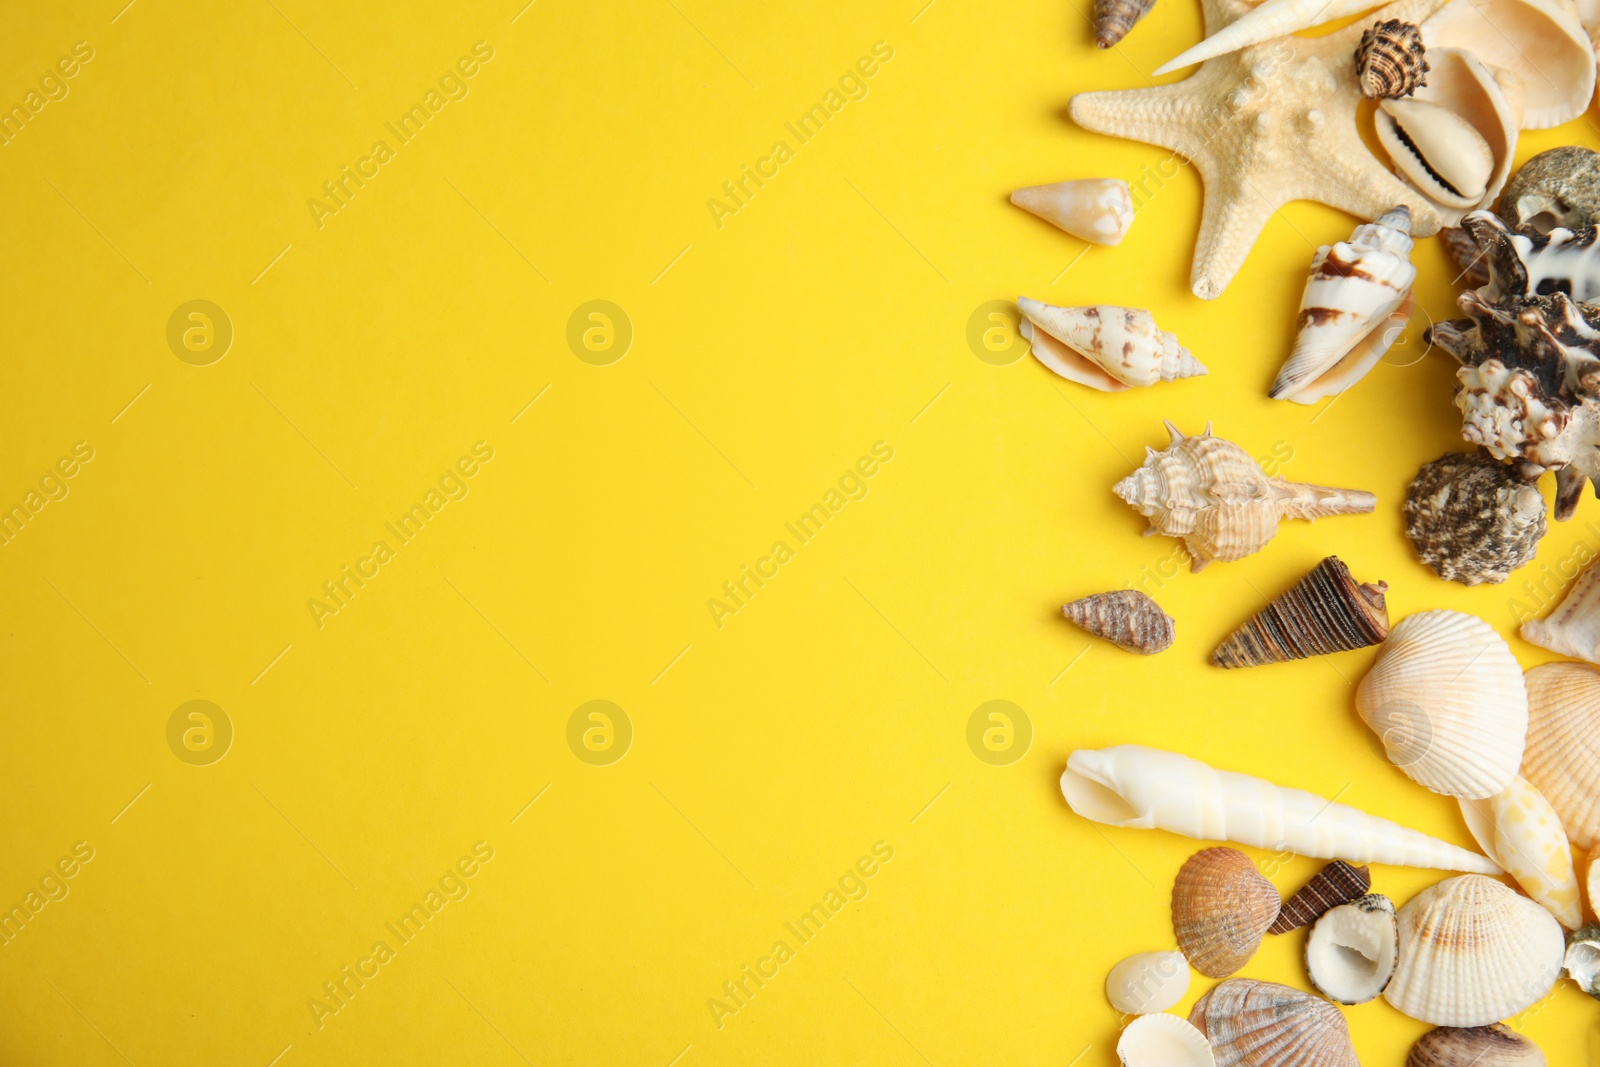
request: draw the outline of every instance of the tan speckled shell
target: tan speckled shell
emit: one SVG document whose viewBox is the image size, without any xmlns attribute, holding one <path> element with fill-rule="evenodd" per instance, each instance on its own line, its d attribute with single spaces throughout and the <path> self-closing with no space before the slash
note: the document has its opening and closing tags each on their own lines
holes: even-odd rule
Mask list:
<svg viewBox="0 0 1600 1067">
<path fill-rule="evenodd" d="M 1148 595 L 1138 590 L 1121 590 L 1090 595 L 1064 604 L 1061 610 L 1064 617 L 1089 633 L 1102 638 L 1125 650 L 1142 654 L 1156 654 L 1171 646 L 1175 637 L 1175 622 Z"/>
<path fill-rule="evenodd" d="M 1173 923 L 1179 947 L 1194 968 L 1208 977 L 1219 978 L 1233 974 L 1253 958 L 1263 936 L 1278 915 L 1281 901 L 1276 890 L 1242 851 L 1218 846 L 1196 853 L 1180 869 L 1173 888 Z"/>
<path fill-rule="evenodd" d="M 1527 743 L 1522 762 L 1522 776 L 1535 786 L 1558 813 L 1570 840 L 1581 849 L 1592 849 L 1600 844 L 1600 669 L 1578 663 L 1552 663 L 1533 668 L 1526 675 L 1530 713 Z"/>
<path fill-rule="evenodd" d="M 1316 995 L 1286 986 L 1237 977 L 1220 983 L 1197 1002 L 1188 1018 L 1211 1042 L 1217 1067 L 1360 1067 L 1341 1009 Z"/>
<path fill-rule="evenodd" d="M 1512 572 L 1532 561 L 1539 541 L 1547 531 L 1546 504 L 1539 490 L 1519 477 L 1510 467 L 1480 452 L 1450 453 L 1423 465 L 1409 485 L 1403 509 L 1407 534 L 1420 560 L 1445 579 L 1468 585 L 1504 583 Z"/>
</svg>

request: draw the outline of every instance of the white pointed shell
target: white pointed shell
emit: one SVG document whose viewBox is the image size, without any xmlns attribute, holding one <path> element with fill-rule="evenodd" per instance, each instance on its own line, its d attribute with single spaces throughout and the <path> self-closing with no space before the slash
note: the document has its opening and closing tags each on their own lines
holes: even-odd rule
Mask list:
<svg viewBox="0 0 1600 1067">
<path fill-rule="evenodd" d="M 1501 868 L 1485 857 L 1306 791 L 1282 787 L 1260 778 L 1216 769 L 1184 755 L 1138 745 L 1122 745 L 1100 750 L 1073 751 L 1060 781 L 1063 795 L 1074 812 L 1093 821 L 1117 827 L 1158 828 L 1200 840 L 1224 841 L 1272 850 L 1291 850 L 1300 856 L 1498 874 Z"/>
<path fill-rule="evenodd" d="M 1571 847 L 1557 812 L 1536 788 L 1519 775 L 1508 789 L 1487 800 L 1460 799 L 1463 815 L 1478 844 L 1516 880 L 1532 899 L 1545 907 L 1568 929 L 1576 929 L 1583 924 L 1579 885 L 1573 865 Z"/>
<path fill-rule="evenodd" d="M 1449 878 L 1419 893 L 1398 913 L 1400 953 L 1396 973 L 1383 995 L 1393 1007 L 1410 1017 L 1439 1026 L 1468 1027 L 1485 1025 L 1510 1017 L 1536 1003 L 1552 990 L 1561 970 L 1566 939 L 1558 922 L 1543 908 L 1499 882 L 1476 874 Z"/>
<path fill-rule="evenodd" d="M 1149 1014 L 1134 1020 L 1123 1032 L 1118 1042 L 1117 1053 L 1122 1067 L 1215 1067 L 1216 1062 L 1206 1037 L 1193 1025 L 1179 1016 L 1167 1014 Z"/>
<path fill-rule="evenodd" d="M 1472 54 L 1457 48 L 1440 47 L 1428 50 L 1427 57 L 1430 67 L 1427 85 L 1415 91 L 1413 98 L 1442 106 L 1464 119 L 1483 137 L 1490 150 L 1493 162 L 1484 193 L 1475 206 L 1492 204 L 1505 186 L 1513 170 L 1522 113 L 1520 101 L 1525 93 L 1521 78 L 1502 68 L 1492 70 Z M 1447 225 L 1457 226 L 1466 211 L 1434 201 Z"/>
<path fill-rule="evenodd" d="M 1106 995 L 1113 1008 L 1124 1014 L 1148 1014 L 1166 1011 L 1178 1003 L 1189 990 L 1191 968 L 1180 951 L 1141 952 L 1128 957 L 1111 968 L 1106 980 Z"/>
<path fill-rule="evenodd" d="M 1376 661 L 1357 689 L 1357 712 L 1384 743 L 1389 760 L 1415 781 L 1438 794 L 1485 799 L 1506 789 L 1518 772 L 1528 725 L 1528 699 L 1520 667 L 1503 639 L 1488 624 L 1471 615 L 1450 611 L 1430 611 L 1411 615 L 1394 627 L 1382 646 Z"/>
<path fill-rule="evenodd" d="M 1534 668 L 1527 673 L 1530 715 L 1526 749 L 1520 773 L 1538 788 L 1561 818 L 1569 839 L 1582 850 L 1600 847 L 1600 671 L 1581 663 L 1551 663 Z"/>
<path fill-rule="evenodd" d="M 1398 939 L 1396 915 L 1392 902 L 1381 894 L 1368 894 L 1352 902 L 1332 908 L 1317 920 L 1308 938 L 1305 953 L 1308 976 L 1315 987 L 1330 999 L 1343 1004 L 1366 1003 L 1380 996 L 1393 976 L 1398 956 Z"/>
<path fill-rule="evenodd" d="M 1409 319 L 1416 269 L 1408 259 L 1412 248 L 1409 211 L 1402 205 L 1373 222 L 1357 226 L 1350 240 L 1317 249 L 1300 303 L 1295 345 L 1268 395 L 1307 405 L 1344 389 L 1366 374 L 1399 335 Z"/>
<path fill-rule="evenodd" d="M 1525 640 L 1561 654 L 1600 663 L 1600 561 L 1587 567 L 1579 576 L 1552 612 L 1543 620 L 1531 619 L 1521 623 L 1520 634 Z"/>
<path fill-rule="evenodd" d="M 1494 154 L 1485 137 L 1468 120 L 1439 104 L 1408 98 L 1381 100 L 1375 122 L 1378 139 L 1401 175 L 1413 186 L 1437 204 L 1465 211 L 1478 206 L 1484 199 L 1495 165 Z"/>
<path fill-rule="evenodd" d="M 1097 244 L 1112 246 L 1119 244 L 1131 227 L 1135 214 L 1128 183 L 1120 179 L 1080 179 L 1018 189 L 1011 194 L 1011 202 L 1077 237 Z"/>
<path fill-rule="evenodd" d="M 1583 113 L 1595 91 L 1597 61 L 1591 40 L 1574 13 L 1553 0 L 1453 0 L 1421 24 L 1421 31 L 1430 56 L 1436 47 L 1457 47 L 1471 52 L 1485 64 L 1509 69 L 1521 78 L 1525 86 L 1523 129 L 1542 129 L 1559 125 Z"/>
<path fill-rule="evenodd" d="M 1358 13 L 1380 5 L 1369 0 L 1266 0 L 1259 5 L 1155 70 L 1157 76 L 1265 41 Z"/>
<path fill-rule="evenodd" d="M 1022 331 L 1040 362 L 1062 376 L 1096 388 L 1115 391 L 1103 382 L 1107 377 L 1119 386 L 1140 387 L 1181 378 L 1205 375 L 1207 371 L 1172 333 L 1158 328 L 1149 310 L 1109 306 L 1057 307 L 1021 296 L 1017 303 L 1025 319 Z"/>
</svg>

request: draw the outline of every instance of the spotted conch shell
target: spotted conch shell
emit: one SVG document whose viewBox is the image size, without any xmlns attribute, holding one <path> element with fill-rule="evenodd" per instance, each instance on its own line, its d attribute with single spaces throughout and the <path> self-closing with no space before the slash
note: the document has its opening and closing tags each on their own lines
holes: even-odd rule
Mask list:
<svg viewBox="0 0 1600 1067">
<path fill-rule="evenodd" d="M 1374 221 L 1357 227 L 1349 241 L 1318 248 L 1301 299 L 1295 346 L 1268 395 L 1307 405 L 1349 387 L 1368 373 L 1403 330 L 1410 318 L 1416 269 L 1409 258 L 1412 247 L 1409 209 L 1401 204 Z"/>
<path fill-rule="evenodd" d="M 1571 847 L 1557 812 L 1536 788 L 1519 775 L 1505 791 L 1486 800 L 1459 800 L 1463 815 L 1478 844 L 1510 873 L 1534 901 L 1543 905 L 1568 929 L 1577 929 L 1583 923 L 1580 889 L 1573 862 Z"/>
<path fill-rule="evenodd" d="M 1107 392 L 1207 374 L 1207 369 L 1169 332 L 1158 328 L 1149 310 L 1111 306 L 1057 307 L 1021 296 L 1017 303 L 1024 317 L 1020 331 L 1041 363 L 1064 378 Z"/>
<path fill-rule="evenodd" d="M 1209 423 L 1203 435 L 1185 436 L 1169 420 L 1170 445 L 1160 453 L 1148 447 L 1144 464 L 1113 487 L 1118 496 L 1150 520 L 1150 532 L 1182 539 L 1192 558 L 1192 569 L 1197 573 L 1214 560 L 1233 561 L 1258 551 L 1275 535 L 1280 518 L 1312 520 L 1329 515 L 1372 513 L 1377 502 L 1372 493 L 1293 482 L 1270 476 L 1239 445 L 1214 435 Z"/>
</svg>

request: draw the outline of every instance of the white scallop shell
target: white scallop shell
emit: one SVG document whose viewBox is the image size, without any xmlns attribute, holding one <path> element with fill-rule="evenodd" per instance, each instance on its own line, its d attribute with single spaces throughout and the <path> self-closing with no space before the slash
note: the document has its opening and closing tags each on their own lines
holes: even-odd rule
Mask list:
<svg viewBox="0 0 1600 1067">
<path fill-rule="evenodd" d="M 1544 908 L 1493 879 L 1477 875 L 1463 875 L 1444 880 L 1420 893 L 1399 911 L 1399 958 L 1395 974 L 1383 995 L 1392 1006 L 1412 1018 L 1440 1026 L 1473 1027 L 1503 1020 L 1535 1004 L 1552 990 L 1561 970 L 1566 941 L 1559 923 Z"/>
<path fill-rule="evenodd" d="M 1215 1067 L 1215 1059 L 1207 1038 L 1193 1025 L 1179 1016 L 1166 1014 L 1149 1014 L 1135 1019 L 1123 1032 L 1117 1046 L 1117 1053 L 1122 1067 Z"/>
<path fill-rule="evenodd" d="M 1307 941 L 1305 953 L 1308 975 L 1316 988 L 1332 1000 L 1344 1004 L 1366 1003 L 1380 996 L 1392 978 L 1397 963 L 1398 941 L 1396 913 L 1392 901 L 1380 894 L 1368 894 L 1354 901 L 1332 908 L 1317 920 Z"/>
<path fill-rule="evenodd" d="M 1149 310 L 1109 306 L 1057 307 L 1021 296 L 1017 301 L 1024 318 L 1020 331 L 1041 363 L 1065 378 L 1105 391 L 1147 386 L 1163 381 L 1205 375 L 1207 371 L 1171 332 L 1160 330 Z"/>
<path fill-rule="evenodd" d="M 1381 647 L 1376 662 L 1357 688 L 1356 705 L 1361 717 L 1383 742 L 1389 759 L 1416 782 L 1435 792 L 1455 797 L 1488 798 L 1506 789 L 1517 774 L 1528 726 L 1528 700 L 1519 665 L 1503 639 L 1488 624 L 1471 615 L 1443 610 L 1413 614 L 1396 625 Z"/>
<path fill-rule="evenodd" d="M 1595 50 L 1576 14 L 1554 0 L 1452 0 L 1420 25 L 1428 53 L 1437 47 L 1456 47 L 1471 52 L 1486 65 L 1508 69 L 1521 77 L 1526 89 L 1523 129 L 1542 129 L 1559 125 L 1585 112 L 1597 84 Z"/>
<path fill-rule="evenodd" d="M 1134 216 L 1134 208 L 1128 183 L 1120 179 L 1080 179 L 1018 189 L 1011 194 L 1011 202 L 1079 238 L 1102 245 L 1115 245 L 1121 242 L 1131 227 Z"/>
<path fill-rule="evenodd" d="M 1600 670 L 1578 663 L 1552 663 L 1533 668 L 1527 675 L 1530 713 L 1527 744 L 1522 763 L 1521 774 L 1535 785 L 1559 814 L 1569 839 L 1582 850 L 1600 847 Z"/>
<path fill-rule="evenodd" d="M 1190 967 L 1180 951 L 1140 952 L 1122 960 L 1111 969 L 1106 980 L 1106 998 L 1116 1010 L 1125 1014 L 1147 1014 L 1163 1012 L 1177 1004 L 1187 992 L 1190 982 Z"/>
<path fill-rule="evenodd" d="M 1495 156 L 1485 137 L 1466 119 L 1440 104 L 1410 98 L 1382 99 L 1375 121 L 1377 136 L 1397 169 L 1408 182 L 1435 203 L 1462 211 L 1470 210 L 1482 203 L 1495 168 Z"/>
<path fill-rule="evenodd" d="M 1492 70 L 1471 53 L 1457 48 L 1441 47 L 1428 50 L 1427 59 L 1430 66 L 1426 85 L 1414 91 L 1413 99 L 1438 104 L 1464 119 L 1483 137 L 1490 150 L 1493 163 L 1483 195 L 1473 207 L 1492 204 L 1507 183 L 1514 166 L 1525 88 L 1517 75 L 1502 68 Z M 1458 225 L 1465 210 L 1433 201 L 1447 225 Z"/>
<path fill-rule="evenodd" d="M 1459 800 L 1465 819 L 1479 845 L 1515 879 L 1532 899 L 1546 907 L 1566 928 L 1576 929 L 1583 924 L 1580 890 L 1572 859 L 1572 850 L 1558 814 L 1543 795 L 1520 775 L 1507 790 L 1487 800 Z"/>
<path fill-rule="evenodd" d="M 1525 640 L 1561 654 L 1600 663 L 1600 561 L 1587 567 L 1578 577 L 1551 613 L 1543 620 L 1531 619 L 1522 623 L 1520 633 Z"/>
</svg>

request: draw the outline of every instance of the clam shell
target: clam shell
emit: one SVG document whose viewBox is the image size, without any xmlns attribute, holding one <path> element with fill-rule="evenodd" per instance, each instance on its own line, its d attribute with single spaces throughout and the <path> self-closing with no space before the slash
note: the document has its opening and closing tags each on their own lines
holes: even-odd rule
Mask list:
<svg viewBox="0 0 1600 1067">
<path fill-rule="evenodd" d="M 1305 952 L 1307 971 L 1313 985 L 1330 999 L 1342 1004 L 1366 1003 L 1380 996 L 1394 974 L 1398 951 L 1397 921 L 1393 903 L 1383 894 L 1368 894 L 1352 902 L 1332 908 L 1317 920 L 1307 941 Z"/>
<path fill-rule="evenodd" d="M 1540 1049 L 1531 1041 L 1499 1023 L 1486 1026 L 1466 1028 L 1440 1027 L 1425 1034 L 1414 1044 L 1405 1067 L 1546 1067 L 1546 1058 Z"/>
<path fill-rule="evenodd" d="M 1284 903 L 1269 932 L 1275 934 L 1286 933 L 1311 923 L 1332 908 L 1357 899 L 1366 894 L 1371 884 L 1370 871 L 1366 865 L 1354 866 L 1341 860 L 1336 860 L 1328 864 L 1288 901 Z"/>
<path fill-rule="evenodd" d="M 1485 799 L 1506 789 L 1517 774 L 1528 723 L 1528 699 L 1519 666 L 1503 639 L 1489 625 L 1476 617 L 1453 611 L 1428 611 L 1409 616 L 1394 627 L 1355 694 L 1360 716 L 1381 739 L 1389 759 L 1413 780 L 1438 794 Z"/>
<path fill-rule="evenodd" d="M 1458 48 L 1441 47 L 1430 49 L 1431 70 L 1428 85 L 1417 90 L 1413 96 L 1416 100 L 1437 104 L 1466 120 L 1483 138 L 1489 148 L 1493 163 L 1483 193 L 1473 206 L 1490 206 L 1506 185 L 1515 163 L 1521 109 L 1519 101 L 1522 87 L 1519 79 L 1503 70 L 1491 71 L 1477 56 Z M 1464 212 L 1458 207 L 1436 202 L 1444 222 L 1457 225 Z"/>
<path fill-rule="evenodd" d="M 1204 375 L 1208 370 L 1170 332 L 1159 329 L 1148 310 L 1110 306 L 1057 307 L 1024 297 L 1017 302 L 1025 319 L 1021 331 L 1041 363 L 1065 378 L 1106 391 L 1152 385 L 1158 382 Z"/>
<path fill-rule="evenodd" d="M 1396 19 L 1377 22 L 1364 32 L 1355 55 L 1357 78 L 1363 95 L 1370 99 L 1393 98 L 1411 95 L 1418 88 L 1425 85 L 1429 67 L 1419 27 Z"/>
<path fill-rule="evenodd" d="M 1190 858 L 1179 871 L 1173 889 L 1173 923 L 1179 947 L 1196 971 L 1217 979 L 1235 973 L 1253 957 L 1265 933 L 1278 915 L 1281 902 L 1276 889 L 1257 869 L 1249 857 L 1235 849 L 1219 847 L 1202 850 Z"/>
<path fill-rule="evenodd" d="M 1415 99 L 1382 100 L 1376 120 L 1377 137 L 1401 175 L 1437 205 L 1467 211 L 1483 202 L 1495 164 L 1494 153 L 1484 136 L 1465 118 L 1439 104 Z"/>
<path fill-rule="evenodd" d="M 1344 1017 L 1337 1007 L 1315 995 L 1285 986 L 1241 977 L 1221 982 L 1197 1002 L 1188 1018 L 1210 1041 L 1218 1067 L 1360 1067 Z"/>
<path fill-rule="evenodd" d="M 1419 893 L 1398 912 L 1400 951 L 1395 975 L 1383 995 L 1394 1008 L 1413 1018 L 1439 1026 L 1474 1027 L 1504 1019 L 1528 1008 L 1549 993 L 1560 973 L 1565 939 L 1559 923 L 1544 908 L 1497 881 L 1480 875 L 1462 875 L 1445 880 Z"/>
<path fill-rule="evenodd" d="M 1430 58 L 1438 47 L 1456 47 L 1473 53 L 1482 63 L 1511 70 L 1524 81 L 1526 94 L 1522 129 L 1542 129 L 1559 125 L 1583 113 L 1595 91 L 1596 61 L 1593 45 L 1575 14 L 1552 0 L 1453 0 L 1422 23 L 1421 30 Z"/>
<path fill-rule="evenodd" d="M 1122 1067 L 1215 1067 L 1216 1063 L 1212 1050 L 1205 1036 L 1190 1022 L 1176 1015 L 1151 1014 L 1142 1016 L 1130 1023 L 1119 1038 L 1117 1052 Z"/>
<path fill-rule="evenodd" d="M 1559 815 L 1571 842 L 1586 851 L 1600 845 L 1600 670 L 1576 663 L 1552 663 L 1533 668 L 1526 674 L 1529 699 L 1529 729 L 1520 773 L 1542 793 Z"/>
<path fill-rule="evenodd" d="M 1118 1012 L 1125 1014 L 1148 1014 L 1166 1011 L 1178 1003 L 1188 991 L 1190 980 L 1189 963 L 1181 952 L 1172 951 L 1138 953 L 1121 961 L 1108 972 L 1106 983 L 1106 998 Z"/>
<path fill-rule="evenodd" d="M 1132 226 L 1134 209 L 1128 184 L 1120 179 L 1080 179 L 1018 189 L 1009 196 L 1012 203 L 1051 223 L 1066 232 L 1089 242 L 1110 246 L 1118 245 Z"/>
<path fill-rule="evenodd" d="M 1586 993 L 1600 1000 L 1600 925 L 1591 924 L 1574 932 L 1569 939 L 1563 962 L 1563 968 L 1567 977 L 1573 981 Z"/>
<path fill-rule="evenodd" d="M 1171 646 L 1175 637 L 1175 623 L 1149 596 L 1138 590 L 1123 590 L 1095 594 L 1064 604 L 1061 610 L 1064 617 L 1088 632 L 1104 639 L 1126 650 L 1143 654 L 1155 654 Z"/>
<path fill-rule="evenodd" d="M 1577 578 L 1551 613 L 1545 619 L 1531 619 L 1522 623 L 1519 632 L 1525 640 L 1561 654 L 1600 663 L 1600 562 L 1587 567 Z"/>
<path fill-rule="evenodd" d="M 1345 564 L 1331 555 L 1222 642 L 1212 655 L 1211 663 L 1224 668 L 1247 667 L 1339 652 L 1377 644 L 1388 635 L 1389 625 L 1385 602 L 1386 583 L 1364 584 L 1355 581 Z"/>
<path fill-rule="evenodd" d="M 1462 812 L 1473 835 L 1485 852 L 1505 869 L 1533 900 L 1543 905 L 1569 930 L 1583 924 L 1579 886 L 1573 864 L 1571 847 L 1557 812 L 1536 788 L 1519 775 L 1505 791 L 1487 800 L 1460 800 Z"/>
</svg>

